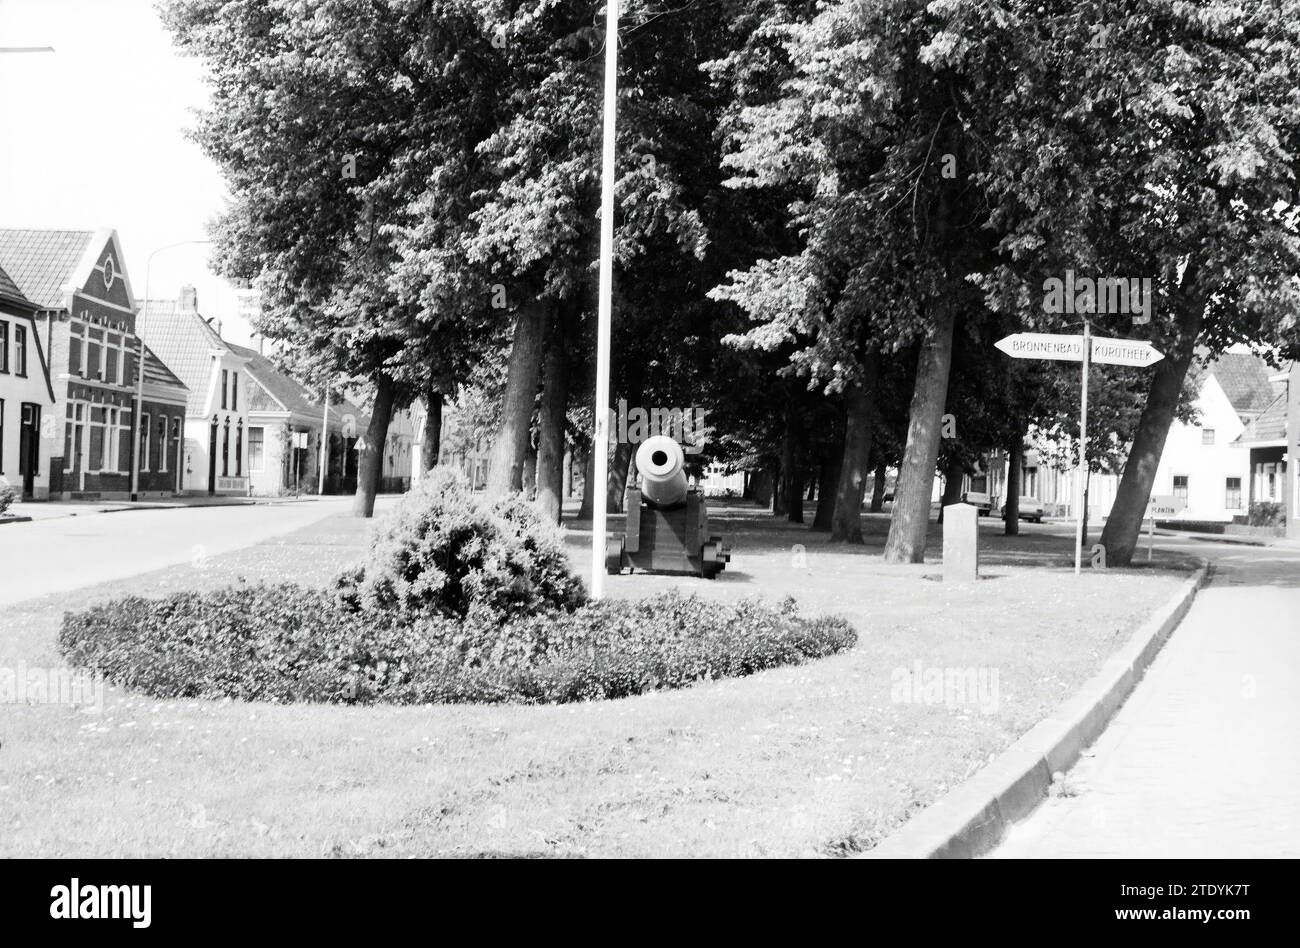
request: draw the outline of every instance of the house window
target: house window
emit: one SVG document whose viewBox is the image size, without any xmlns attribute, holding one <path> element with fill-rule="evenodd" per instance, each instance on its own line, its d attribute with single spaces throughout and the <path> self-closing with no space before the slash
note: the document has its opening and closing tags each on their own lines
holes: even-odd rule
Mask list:
<svg viewBox="0 0 1300 948">
<path fill-rule="evenodd" d="M 234 372 L 232 376 L 231 401 L 231 409 L 237 411 L 238 406 L 239 377 L 238 372 Z"/>
<path fill-rule="evenodd" d="M 27 331 L 25 326 L 15 326 L 14 335 L 14 373 L 18 376 L 27 376 Z"/>
<path fill-rule="evenodd" d="M 243 425 L 242 418 L 237 423 L 236 429 L 235 450 L 235 477 L 242 477 L 242 455 Z"/>
<path fill-rule="evenodd" d="M 106 448 L 106 408 L 91 405 L 89 415 L 89 456 L 87 460 L 87 471 L 92 472 L 100 472 L 103 468 L 103 461 Z"/>
<path fill-rule="evenodd" d="M 69 372 L 76 375 L 84 376 L 83 363 L 83 346 L 82 339 L 77 335 L 70 335 L 69 360 Z"/>
<path fill-rule="evenodd" d="M 251 472 L 259 473 L 264 472 L 264 428 L 259 426 L 253 426 L 248 429 L 248 453 Z"/>
<path fill-rule="evenodd" d="M 149 431 L 150 433 L 150 415 L 147 413 L 143 413 L 140 431 L 139 455 L 140 461 L 139 469 L 141 473 L 145 473 L 149 472 L 151 459 L 150 454 Z"/>
<path fill-rule="evenodd" d="M 9 370 L 9 346 L 8 342 L 9 326 L 8 321 L 0 321 L 0 373 L 7 373 Z"/>
<path fill-rule="evenodd" d="M 130 457 L 131 431 L 131 419 L 130 412 L 115 408 L 110 410 L 109 415 L 111 437 L 109 469 L 122 473 L 129 473 L 129 470 L 123 470 L 124 464 L 129 464 Z"/>
<path fill-rule="evenodd" d="M 1186 475 L 1173 475 L 1173 495 L 1177 498 L 1185 502 L 1188 500 L 1189 477 Z"/>
<path fill-rule="evenodd" d="M 221 402 L 220 406 L 222 410 L 227 409 L 228 399 L 228 371 L 223 368 L 221 375 Z"/>
<path fill-rule="evenodd" d="M 65 431 L 64 460 L 64 473 L 71 473 L 80 468 L 84 431 L 83 423 L 84 413 L 84 405 L 79 403 L 70 403 L 67 408 Z"/>
<path fill-rule="evenodd" d="M 224 424 L 223 436 L 222 459 L 222 476 L 225 477 L 229 475 L 229 458 L 230 436 L 230 424 L 229 417 L 227 417 Z M 223 381 L 223 398 L 224 396 L 224 383 Z"/>
<path fill-rule="evenodd" d="M 92 340 L 87 342 L 87 373 L 82 373 L 91 378 L 100 378 L 102 373 L 102 345 L 98 342 Z"/>
<path fill-rule="evenodd" d="M 1228 509 L 1240 509 L 1242 506 L 1241 481 L 1241 477 L 1230 477 L 1226 479 L 1225 506 Z"/>
<path fill-rule="evenodd" d="M 159 471 L 165 474 L 168 470 L 168 459 L 167 442 L 168 420 L 166 416 L 161 416 L 158 422 L 156 430 L 157 434 L 157 450 L 159 457 Z"/>
<path fill-rule="evenodd" d="M 1215 429 L 1211 428 L 1202 428 L 1202 446 L 1213 446 L 1215 443 Z"/>
<path fill-rule="evenodd" d="M 5 403 L 4 399 L 0 399 L 0 475 L 4 474 L 4 430 L 5 408 Z"/>
</svg>

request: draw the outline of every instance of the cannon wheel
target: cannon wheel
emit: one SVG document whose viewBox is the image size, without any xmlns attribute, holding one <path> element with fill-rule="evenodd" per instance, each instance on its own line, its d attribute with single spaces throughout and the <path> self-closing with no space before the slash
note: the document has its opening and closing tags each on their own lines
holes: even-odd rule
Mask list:
<svg viewBox="0 0 1300 948">
<path fill-rule="evenodd" d="M 714 579 L 725 568 L 726 560 L 717 542 L 711 542 L 703 545 L 701 552 L 701 570 L 703 578 Z"/>
<path fill-rule="evenodd" d="M 623 565 L 624 540 L 620 539 L 608 539 L 606 546 L 606 570 L 609 575 L 620 575 Z"/>
</svg>

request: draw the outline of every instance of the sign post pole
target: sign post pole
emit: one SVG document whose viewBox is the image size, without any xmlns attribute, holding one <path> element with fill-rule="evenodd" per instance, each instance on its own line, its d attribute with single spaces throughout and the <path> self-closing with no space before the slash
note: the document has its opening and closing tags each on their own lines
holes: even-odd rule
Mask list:
<svg viewBox="0 0 1300 948">
<path fill-rule="evenodd" d="M 1088 388 L 1091 338 L 1089 322 L 1085 318 L 1081 364 L 1080 445 L 1079 465 L 1076 471 L 1076 495 L 1077 499 L 1076 524 L 1075 574 L 1080 576 L 1083 541 L 1083 532 L 1085 493 L 1085 481 L 1087 466 L 1087 422 Z"/>
<path fill-rule="evenodd" d="M 593 492 L 592 548 L 591 553 L 592 582 L 591 590 L 594 600 L 604 596 L 608 467 L 609 370 L 612 312 L 612 266 L 615 202 L 615 150 L 619 0 L 607 0 L 607 21 L 605 35 L 605 58 L 599 282 L 594 429 L 592 449 L 594 453 L 593 482 L 584 488 Z"/>
</svg>

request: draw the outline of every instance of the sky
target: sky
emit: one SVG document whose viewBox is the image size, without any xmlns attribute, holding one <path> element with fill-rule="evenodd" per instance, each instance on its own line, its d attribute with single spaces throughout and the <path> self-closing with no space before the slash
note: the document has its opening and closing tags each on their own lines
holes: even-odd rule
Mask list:
<svg viewBox="0 0 1300 948">
<path fill-rule="evenodd" d="M 118 233 L 135 296 L 148 296 L 174 299 L 183 283 L 196 286 L 201 314 L 222 320 L 225 338 L 245 345 L 249 340 L 249 326 L 237 316 L 232 288 L 208 269 L 209 245 L 187 245 L 153 254 L 160 247 L 207 237 L 206 223 L 223 209 L 227 192 L 216 167 L 185 134 L 195 123 L 194 112 L 208 104 L 201 63 L 177 53 L 150 0 L 0 0 L 0 47 L 54 46 L 54 53 L 0 54 L 0 226 L 75 229 L 114 228 Z"/>
</svg>

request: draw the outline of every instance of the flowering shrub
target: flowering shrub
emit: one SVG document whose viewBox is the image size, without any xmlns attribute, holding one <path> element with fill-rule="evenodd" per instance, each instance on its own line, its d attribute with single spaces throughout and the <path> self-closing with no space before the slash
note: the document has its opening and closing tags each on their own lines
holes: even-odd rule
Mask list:
<svg viewBox="0 0 1300 948">
<path fill-rule="evenodd" d="M 4 515 L 16 498 L 16 491 L 4 477 L 0 476 L 0 515 Z"/>
<path fill-rule="evenodd" d="M 672 594 L 636 601 L 606 601 L 500 622 L 482 611 L 460 620 L 438 615 L 353 609 L 329 593 L 286 584 L 231 587 L 208 594 L 183 593 L 156 600 L 128 597 L 64 616 L 59 645 L 68 662 L 155 697 L 233 698 L 279 702 L 419 703 L 500 702 L 554 703 L 625 696 L 752 672 L 836 653 L 853 645 L 857 635 L 842 618 L 800 618 L 791 599 L 776 607 L 752 600 L 726 604 Z"/>
<path fill-rule="evenodd" d="M 400 501 L 395 511 L 377 527 L 367 559 L 356 569 L 340 577 L 337 586 L 340 597 L 349 607 L 370 612 L 396 611 L 413 617 L 426 615 L 462 618 L 477 616 L 499 620 L 558 609 L 572 610 L 586 600 L 582 582 L 569 565 L 557 527 L 544 523 L 528 503 L 512 496 L 490 507 L 473 497 L 459 472 L 437 467 Z"/>
</svg>

